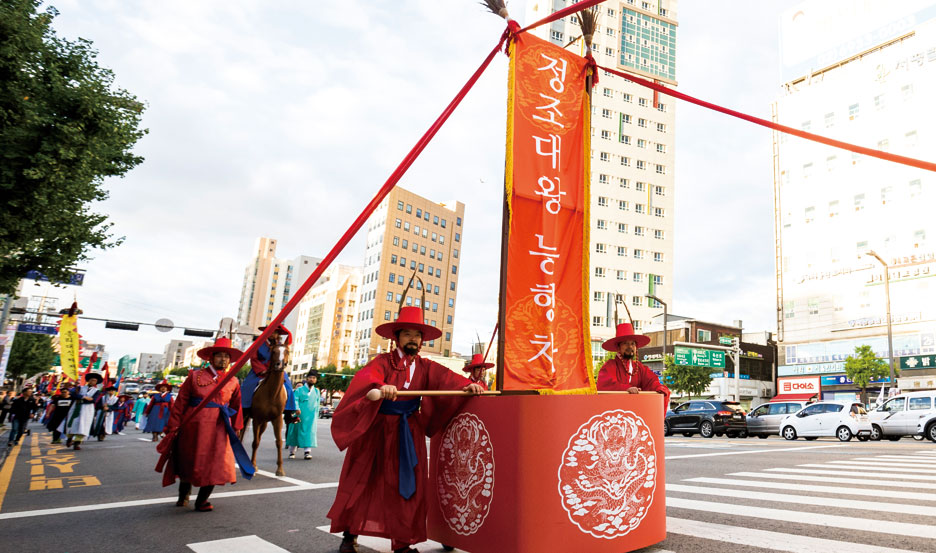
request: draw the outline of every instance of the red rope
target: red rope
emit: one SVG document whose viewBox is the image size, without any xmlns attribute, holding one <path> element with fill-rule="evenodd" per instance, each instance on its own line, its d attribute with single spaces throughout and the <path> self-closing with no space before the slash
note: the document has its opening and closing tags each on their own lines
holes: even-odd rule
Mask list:
<svg viewBox="0 0 936 553">
<path fill-rule="evenodd" d="M 477 81 L 501 48 L 508 36 L 506 32 L 495 47 L 430 127 L 410 151 L 376 194 L 341 237 L 313 272 L 296 291 L 291 299 L 209 393 L 195 408 L 188 412 L 173 434 L 168 434 L 158 445 L 157 450 L 162 454 L 156 470 L 160 471 L 168 459 L 176 432 L 197 414 L 206 404 L 210 402 L 227 382 L 231 380 L 246 362 L 279 326 L 364 224 L 368 218 L 390 192 L 444 124 Z"/>
<path fill-rule="evenodd" d="M 564 17 L 570 15 L 597 5 L 605 1 L 606 0 L 583 0 L 574 4 L 555 12 L 550 15 L 523 28 L 519 32 L 521 33 L 551 22 L 555 21 Z"/>
<path fill-rule="evenodd" d="M 856 145 L 800 130 L 746 114 L 699 99 L 636 76 L 603 66 L 598 66 L 603 70 L 660 93 L 679 99 L 759 125 L 781 132 L 834 147 L 909 166 L 931 171 L 936 171 L 936 163 L 929 162 Z"/>
</svg>

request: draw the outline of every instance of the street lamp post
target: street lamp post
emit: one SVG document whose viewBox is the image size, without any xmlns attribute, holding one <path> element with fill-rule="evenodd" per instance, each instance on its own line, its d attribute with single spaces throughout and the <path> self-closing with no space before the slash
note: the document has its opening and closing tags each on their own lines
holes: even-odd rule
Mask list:
<svg viewBox="0 0 936 553">
<path fill-rule="evenodd" d="M 891 306 L 889 290 L 889 266 L 875 251 L 871 250 L 864 254 L 873 257 L 884 266 L 884 280 L 886 304 L 886 318 L 888 347 L 889 367 L 890 369 L 889 380 L 892 390 L 896 386 L 895 373 L 895 357 L 893 351 L 892 322 L 891 311 Z"/>
<path fill-rule="evenodd" d="M 652 294 L 648 294 L 646 297 L 654 300 L 663 305 L 664 312 L 663 327 L 663 342 L 662 347 L 663 363 L 665 368 L 665 358 L 667 354 L 667 321 L 668 307 L 666 303 L 661 300 L 656 296 Z"/>
</svg>

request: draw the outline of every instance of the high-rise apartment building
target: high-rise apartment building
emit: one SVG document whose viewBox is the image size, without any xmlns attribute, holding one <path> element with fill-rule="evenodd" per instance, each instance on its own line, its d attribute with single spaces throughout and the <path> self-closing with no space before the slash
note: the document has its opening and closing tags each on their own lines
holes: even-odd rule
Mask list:
<svg viewBox="0 0 936 553">
<path fill-rule="evenodd" d="M 307 256 L 285 259 L 276 257 L 276 239 L 262 237 L 257 239 L 254 250 L 254 257 L 245 269 L 241 295 L 238 312 L 238 323 L 256 329 L 269 323 L 290 299 L 293 291 L 298 288 L 320 263 L 321 259 Z M 295 331 L 297 315 L 295 309 L 283 322 L 290 331 Z"/>
<path fill-rule="evenodd" d="M 412 277 L 414 281 L 407 294 L 404 305 L 423 306 L 425 322 L 442 330 L 442 336 L 423 345 L 422 352 L 451 355 L 457 286 L 464 225 L 464 204 L 457 201 L 437 203 L 396 186 L 368 220 L 363 278 L 358 301 L 355 360 L 359 364 L 364 364 L 374 355 L 389 350 L 389 341 L 375 334 L 374 328 L 388 321 L 395 320 L 404 290 Z"/>
<path fill-rule="evenodd" d="M 901 389 L 936 388 L 936 280 L 936 220 L 930 212 L 936 201 L 933 173 L 852 153 L 777 133 L 774 138 L 774 168 L 779 378 L 807 377 L 820 382 L 824 399 L 854 399 L 858 388 L 845 377 L 844 361 L 859 345 L 870 345 L 880 358 L 897 357 L 901 373 L 898 384 Z M 774 119 L 783 124 L 863 146 L 928 160 L 936 149 L 936 114 L 930 104 L 936 92 L 936 1 L 879 2 L 815 0 L 797 5 L 781 17 L 783 93 L 774 105 Z M 888 266 L 894 352 L 887 345 L 887 312 L 883 264 L 870 254 L 873 250 Z"/>
<path fill-rule="evenodd" d="M 647 328 L 654 316 L 662 313 L 662 306 L 646 297 L 651 281 L 655 284 L 654 295 L 669 304 L 672 300 L 674 228 L 675 102 L 670 98 L 603 71 L 592 91 L 590 263 L 591 329 L 593 356 L 597 361 L 606 355 L 600 344 L 614 335 L 613 298 L 617 294 L 626 302 L 638 330 Z M 675 65 L 677 29 L 676 0 L 623 0 L 601 4 L 592 49 L 597 63 L 672 87 L 676 85 Z M 584 49 L 578 17 L 570 16 L 533 30 L 542 38 L 582 54 Z M 527 2 L 527 22 L 536 20 L 570 4 L 562 0 Z M 623 306 L 618 312 L 622 320 L 627 320 Z"/>
<path fill-rule="evenodd" d="M 354 335 L 356 328 L 358 302 L 362 278 L 362 268 L 338 264 L 330 266 L 297 306 L 297 321 L 292 350 L 290 371 L 292 378 L 299 379 L 311 369 L 333 365 L 340 369 L 354 364 L 356 343 Z"/>
<path fill-rule="evenodd" d="M 185 363 L 185 351 L 193 345 L 193 341 L 183 340 L 171 340 L 164 349 L 163 358 L 165 365 L 173 368 L 177 368 L 187 366 Z"/>
</svg>

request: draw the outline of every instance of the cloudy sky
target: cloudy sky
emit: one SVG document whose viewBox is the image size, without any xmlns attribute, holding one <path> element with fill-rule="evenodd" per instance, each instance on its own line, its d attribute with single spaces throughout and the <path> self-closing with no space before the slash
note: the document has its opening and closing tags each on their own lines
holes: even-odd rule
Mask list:
<svg viewBox="0 0 936 553">
<path fill-rule="evenodd" d="M 216 328 L 221 317 L 236 315 L 243 270 L 257 236 L 277 237 L 279 256 L 324 255 L 498 40 L 504 24 L 472 0 L 363 0 L 272 2 L 258 0 L 129 2 L 117 0 L 58 0 L 55 27 L 60 36 L 93 40 L 101 64 L 114 70 L 117 84 L 147 103 L 143 124 L 150 131 L 136 149 L 147 160 L 124 178 L 105 182 L 111 197 L 97 208 L 111 216 L 116 234 L 127 238 L 120 248 L 95 253 L 78 299 L 87 316 L 147 322 L 166 316 L 180 327 Z M 672 312 L 717 321 L 744 320 L 746 330 L 774 329 L 772 190 L 769 131 L 690 105 L 677 105 L 675 274 Z M 507 61 L 501 54 L 401 182 L 404 187 L 439 201 L 457 199 L 466 203 L 466 226 L 455 338 L 455 351 L 466 351 L 476 332 L 488 336 L 495 320 Z M 680 91 L 759 116 L 769 117 L 771 101 L 779 94 L 778 16 L 795 2 L 760 3 L 756 11 L 747 0 L 682 1 L 678 7 L 677 75 Z M 80 331 L 88 341 L 106 344 L 112 356 L 162 351 L 168 338 L 181 336 L 180 329 L 166 335 L 144 326 L 138 333 L 103 329 L 103 323 L 81 321 Z M 340 263 L 359 264 L 365 248 L 359 235 L 339 258 Z M 521 3 L 508 3 L 519 16 Z"/>
</svg>

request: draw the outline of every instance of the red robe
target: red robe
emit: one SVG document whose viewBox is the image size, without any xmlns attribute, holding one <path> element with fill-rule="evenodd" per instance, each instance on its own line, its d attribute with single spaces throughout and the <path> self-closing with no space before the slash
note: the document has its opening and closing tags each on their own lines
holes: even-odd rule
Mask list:
<svg viewBox="0 0 936 553">
<path fill-rule="evenodd" d="M 333 416 L 331 427 L 332 436 L 340 450 L 348 449 L 342 468 L 335 501 L 327 516 L 332 520 L 331 531 L 390 538 L 393 550 L 427 540 L 425 487 L 428 482 L 426 435 L 442 428 L 462 402 L 423 397 L 419 413 L 411 415 L 408 420 L 412 432 L 418 460 L 415 494 L 406 500 L 399 493 L 398 416 L 378 413 L 381 401 L 369 401 L 365 396 L 368 391 L 389 383 L 402 391 L 409 372 L 397 351 L 379 355 L 356 374 Z M 433 361 L 417 357 L 415 370 L 408 390 L 462 389 L 470 383 L 468 379 Z"/>
<path fill-rule="evenodd" d="M 236 472 L 235 461 L 225 426 L 218 408 L 205 407 L 179 431 L 174 450 L 175 468 L 176 475 L 183 481 L 189 482 L 194 486 L 222 485 L 236 482 Z M 206 368 L 190 372 L 180 389 L 171 411 L 167 432 L 177 428 L 186 412 L 195 408 L 190 405 L 191 398 L 204 399 L 223 375 L 214 376 L 211 369 Z M 240 387 L 236 379 L 230 379 L 211 402 L 229 406 L 238 412 L 230 421 L 235 430 L 240 430 L 243 426 L 241 407 Z"/>
<path fill-rule="evenodd" d="M 621 359 L 619 354 L 604 363 L 599 372 L 596 384 L 598 391 L 625 391 L 632 387 L 636 387 L 642 391 L 655 391 L 664 394 L 663 408 L 665 413 L 669 406 L 670 391 L 648 367 L 635 360 L 628 362 Z M 627 366 L 632 362 L 632 367 Z"/>
</svg>

